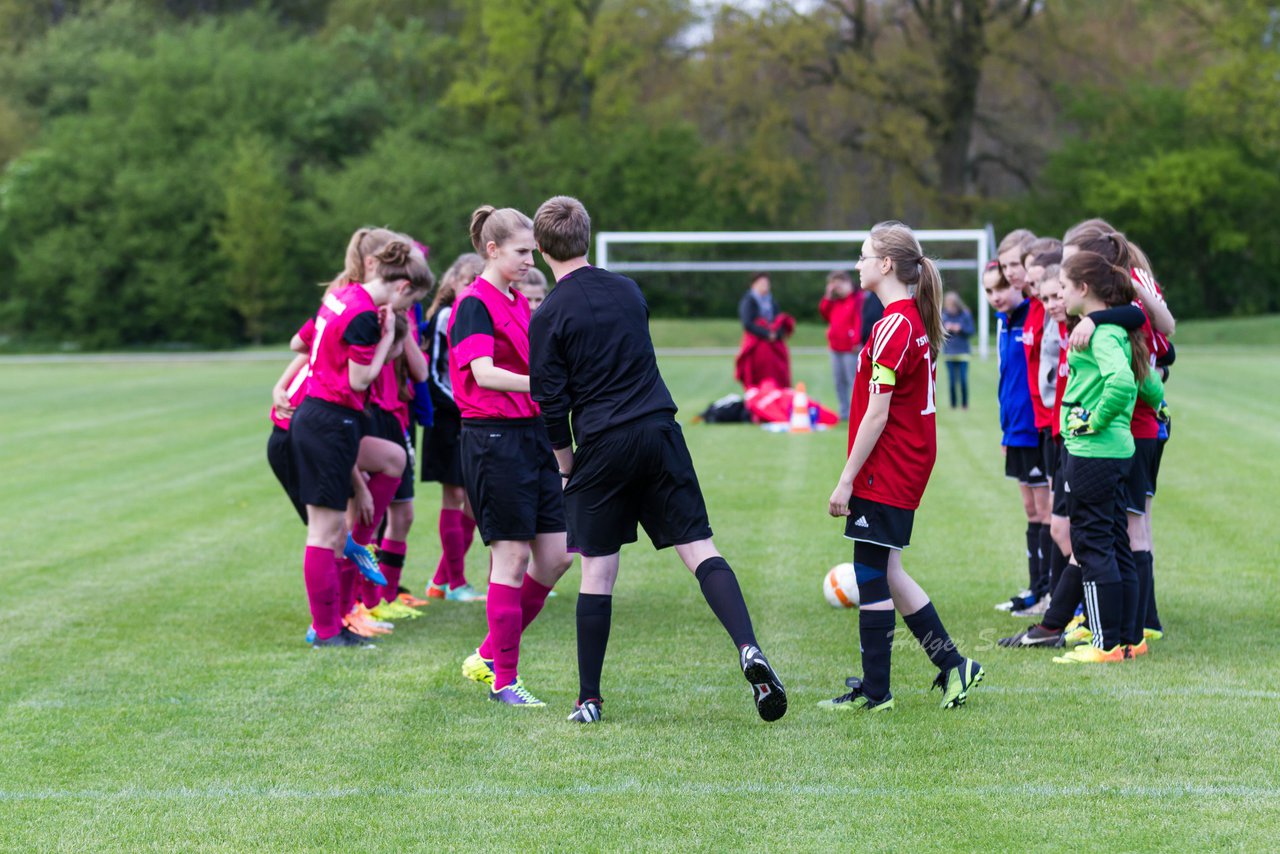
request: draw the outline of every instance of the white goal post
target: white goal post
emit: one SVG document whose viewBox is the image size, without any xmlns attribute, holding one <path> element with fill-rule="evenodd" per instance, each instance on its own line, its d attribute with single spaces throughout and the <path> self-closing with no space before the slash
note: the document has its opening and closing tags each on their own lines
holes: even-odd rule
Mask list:
<svg viewBox="0 0 1280 854">
<path fill-rule="evenodd" d="M 663 272 L 707 272 L 800 271 L 827 272 L 842 268 L 852 271 L 855 261 L 852 254 L 837 260 L 771 261 L 766 259 L 739 261 L 611 261 L 610 252 L 615 246 L 631 244 L 759 244 L 792 243 L 831 244 L 857 248 L 869 235 L 870 231 L 758 231 L 754 232 L 676 231 L 602 232 L 596 235 L 596 265 L 622 273 Z M 990 238 L 988 229 L 963 229 L 959 230 L 919 230 L 914 232 L 927 254 L 929 243 L 973 244 L 972 258 L 934 260 L 941 270 L 973 271 L 976 281 L 976 301 L 974 309 L 978 322 L 978 345 L 980 356 L 985 359 L 988 355 L 989 315 L 982 289 L 981 276 L 990 256 Z"/>
</svg>

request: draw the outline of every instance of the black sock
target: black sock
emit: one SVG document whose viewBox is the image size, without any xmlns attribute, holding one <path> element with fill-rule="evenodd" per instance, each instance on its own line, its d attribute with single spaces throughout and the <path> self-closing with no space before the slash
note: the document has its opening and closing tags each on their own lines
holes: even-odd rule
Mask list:
<svg viewBox="0 0 1280 854">
<path fill-rule="evenodd" d="M 893 609 L 883 610 L 860 609 L 859 614 L 859 628 L 862 664 L 862 688 L 870 699 L 880 701 L 889 695 L 892 643 L 894 638 L 896 613 Z"/>
<path fill-rule="evenodd" d="M 1060 578 L 1069 561 L 1068 558 L 1051 538 L 1051 544 L 1049 554 L 1049 590 L 1052 595 L 1057 587 Z"/>
<path fill-rule="evenodd" d="M 1050 524 L 1039 524 L 1038 551 L 1040 563 L 1040 581 L 1035 593 L 1039 598 L 1052 592 L 1052 555 L 1056 547 L 1052 539 Z"/>
<path fill-rule="evenodd" d="M 1133 556 L 1137 577 L 1137 592 L 1135 629 L 1136 639 L 1133 643 L 1140 643 L 1142 639 L 1142 633 L 1147 624 L 1147 614 L 1149 603 L 1152 599 L 1151 589 L 1153 584 L 1151 555 L 1150 551 L 1138 551 L 1134 550 Z"/>
<path fill-rule="evenodd" d="M 576 612 L 579 677 L 580 683 L 579 704 L 591 698 L 601 700 L 600 680 L 611 625 L 611 595 L 579 593 Z"/>
<path fill-rule="evenodd" d="M 1040 523 L 1033 523 L 1029 522 L 1025 533 L 1029 576 L 1028 588 L 1031 592 L 1032 596 L 1036 596 L 1040 581 L 1040 560 L 1039 556 L 1040 528 Z"/>
<path fill-rule="evenodd" d="M 1123 583 L 1117 581 L 1108 583 L 1084 582 L 1084 598 L 1091 630 L 1093 634 L 1092 645 L 1104 649 L 1110 649 L 1121 643 L 1124 603 Z"/>
<path fill-rule="evenodd" d="M 958 652 L 941 621 L 932 602 L 930 602 L 912 615 L 904 615 L 903 619 L 935 666 L 942 670 L 961 665 L 964 659 Z"/>
<path fill-rule="evenodd" d="M 1148 596 L 1145 614 L 1144 627 L 1162 632 L 1162 625 L 1159 617 L 1155 594 L 1154 575 L 1154 556 L 1152 551 L 1144 552 L 1147 561 L 1149 582 Z"/>
<path fill-rule="evenodd" d="M 1078 564 L 1068 562 L 1059 575 L 1057 583 L 1053 591 L 1049 607 L 1041 623 L 1044 628 L 1059 631 L 1063 630 L 1074 616 L 1076 609 L 1082 601 L 1083 594 L 1081 569 Z"/>
<path fill-rule="evenodd" d="M 695 573 L 705 599 L 738 648 L 746 644 L 758 646 L 754 635 L 748 610 L 735 575 L 724 557 L 717 556 L 703 561 L 698 567 Z"/>
</svg>

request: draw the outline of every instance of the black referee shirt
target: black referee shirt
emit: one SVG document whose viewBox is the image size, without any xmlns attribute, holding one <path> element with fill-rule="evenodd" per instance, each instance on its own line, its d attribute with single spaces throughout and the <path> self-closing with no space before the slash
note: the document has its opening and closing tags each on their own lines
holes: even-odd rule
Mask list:
<svg viewBox="0 0 1280 854">
<path fill-rule="evenodd" d="M 532 317 L 530 328 L 530 381 L 532 398 L 539 403 L 553 449 L 586 444 L 606 430 L 661 413 L 676 414 L 677 408 L 660 375 L 649 333 L 647 305 L 635 281 L 596 267 L 583 267 L 562 278 Z"/>
</svg>

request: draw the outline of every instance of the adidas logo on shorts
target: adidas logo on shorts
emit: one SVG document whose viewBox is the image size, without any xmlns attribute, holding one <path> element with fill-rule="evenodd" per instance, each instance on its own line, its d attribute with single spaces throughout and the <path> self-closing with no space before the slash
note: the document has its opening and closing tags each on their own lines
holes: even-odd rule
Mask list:
<svg viewBox="0 0 1280 854">
<path fill-rule="evenodd" d="M 855 526 L 865 528 L 870 528 L 869 524 L 864 516 L 860 516 L 854 523 Z"/>
<path fill-rule="evenodd" d="M 1042 475 L 1042 473 L 1038 466 L 1033 466 L 1029 473 L 1030 476 L 1037 477 Z"/>
</svg>

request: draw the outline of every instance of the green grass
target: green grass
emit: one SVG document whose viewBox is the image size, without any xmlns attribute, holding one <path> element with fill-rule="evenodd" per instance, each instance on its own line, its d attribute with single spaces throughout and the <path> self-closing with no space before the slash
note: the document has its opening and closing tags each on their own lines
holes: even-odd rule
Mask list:
<svg viewBox="0 0 1280 854">
<path fill-rule="evenodd" d="M 845 449 L 842 434 L 770 435 L 749 426 L 687 426 L 719 543 L 741 578 L 761 640 L 790 689 L 791 713 L 772 727 L 757 720 L 729 643 L 675 556 L 640 545 L 625 551 L 605 678 L 607 723 L 580 729 L 563 722 L 576 692 L 573 570 L 528 634 L 521 672 L 550 709 L 519 713 L 492 707 L 457 668 L 483 634 L 483 607 L 438 603 L 372 653 L 312 652 L 301 641 L 307 620 L 300 568 L 303 532 L 264 463 L 267 391 L 281 366 L 272 363 L 0 364 L 0 476 L 7 561 L 0 568 L 0 758 L 0 850 L 164 850 L 681 849 L 1058 850 L 1084 839 L 1096 850 L 1270 849 L 1280 837 L 1280 772 L 1275 643 L 1280 631 L 1274 486 L 1280 443 L 1280 400 L 1268 392 L 1280 370 L 1280 350 L 1225 352 L 1185 348 L 1170 386 L 1177 427 L 1165 458 L 1156 518 L 1158 590 L 1168 634 L 1144 661 L 1093 670 L 1052 665 L 1046 652 L 993 650 L 991 641 L 1019 624 L 990 607 L 1025 579 L 1020 502 L 1001 472 L 990 363 L 974 365 L 974 410 L 938 414 L 940 456 L 907 559 L 964 651 L 982 660 L 989 674 L 963 710 L 939 711 L 928 660 L 907 642 L 894 653 L 895 713 L 870 719 L 831 717 L 814 707 L 857 669 L 855 617 L 826 606 L 818 587 L 827 567 L 849 557 L 849 545 L 823 510 Z M 728 358 L 666 358 L 662 366 L 686 419 L 733 386 Z M 406 580 L 420 589 L 437 557 L 437 494 L 421 495 Z M 797 357 L 795 371 L 820 398 L 831 396 L 825 355 Z M 473 549 L 467 573 L 481 582 L 486 557 Z"/>
<path fill-rule="evenodd" d="M 1178 324 L 1174 340 L 1179 348 L 1210 345 L 1215 346 L 1254 347 L 1262 346 L 1280 349 L 1280 315 L 1263 315 L 1254 317 L 1183 321 Z"/>
</svg>

